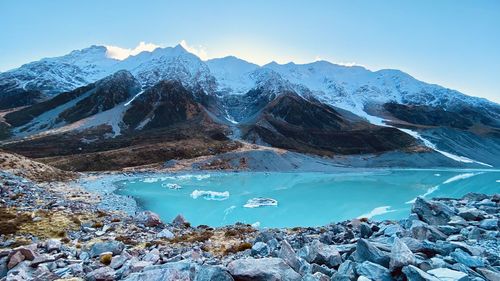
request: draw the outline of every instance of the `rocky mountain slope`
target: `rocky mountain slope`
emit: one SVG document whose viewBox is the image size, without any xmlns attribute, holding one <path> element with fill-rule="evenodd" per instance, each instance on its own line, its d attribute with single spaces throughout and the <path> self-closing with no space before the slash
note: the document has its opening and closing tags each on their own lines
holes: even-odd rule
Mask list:
<svg viewBox="0 0 500 281">
<path fill-rule="evenodd" d="M 418 81 L 409 75 L 398 70 L 382 70 L 373 72 L 362 67 L 346 67 L 323 61 L 306 64 L 270 64 L 259 66 L 234 57 L 229 57 L 204 61 L 179 46 L 171 48 L 159 48 L 151 52 L 144 52 L 121 61 L 108 58 L 105 47 L 94 46 L 57 58 L 43 59 L 0 74 L 0 109 L 31 105 L 5 114 L 1 129 L 3 135 L 10 138 L 6 147 L 21 147 L 54 134 L 68 134 L 81 137 L 81 142 L 112 142 L 109 138 L 125 139 L 129 135 L 153 129 L 170 127 L 178 123 L 197 123 L 201 120 L 219 126 L 226 137 L 321 155 L 376 153 L 399 150 L 424 152 L 433 150 L 457 162 L 484 167 L 500 166 L 500 105 L 483 99 L 467 96 L 456 91 Z M 59 156 L 52 153 L 42 157 Z"/>
</svg>

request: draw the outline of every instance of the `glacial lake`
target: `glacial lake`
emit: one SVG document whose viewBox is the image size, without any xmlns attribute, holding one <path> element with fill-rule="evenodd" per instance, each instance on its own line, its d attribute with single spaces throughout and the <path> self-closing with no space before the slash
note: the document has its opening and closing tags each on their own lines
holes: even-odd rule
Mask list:
<svg viewBox="0 0 500 281">
<path fill-rule="evenodd" d="M 192 225 L 201 225 L 220 226 L 241 222 L 266 227 L 318 226 L 359 217 L 367 217 L 379 220 L 405 218 L 409 214 L 412 201 L 419 195 L 427 198 L 440 197 L 451 197 L 458 198 L 469 192 L 477 192 L 489 194 L 500 193 L 500 170 L 382 170 L 343 171 L 336 173 L 324 173 L 306 172 L 302 173 L 260 172 L 177 174 L 153 175 L 147 177 L 122 180 L 114 183 L 117 187 L 114 193 L 133 197 L 142 209 L 149 210 L 159 214 L 164 221 L 170 221 L 178 214 L 183 214 Z"/>
</svg>

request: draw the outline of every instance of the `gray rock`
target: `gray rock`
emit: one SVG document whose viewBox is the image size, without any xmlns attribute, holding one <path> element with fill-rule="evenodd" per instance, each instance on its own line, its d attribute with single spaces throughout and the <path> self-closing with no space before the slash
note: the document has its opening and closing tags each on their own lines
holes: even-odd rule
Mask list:
<svg viewBox="0 0 500 281">
<path fill-rule="evenodd" d="M 93 281 L 111 281 L 115 280 L 116 276 L 115 271 L 109 267 L 102 267 L 92 271 L 86 275 L 86 280 Z"/>
<path fill-rule="evenodd" d="M 320 265 L 316 264 L 312 263 L 314 264 L 311 264 L 311 273 L 315 274 L 316 273 L 320 273 L 327 276 L 331 277 L 335 272 L 333 269 L 331 269 L 324 265 Z"/>
<path fill-rule="evenodd" d="M 153 264 L 157 262 L 160 258 L 160 254 L 159 250 L 155 248 L 146 254 L 142 259 L 143 261 L 147 261 L 152 263 Z"/>
<path fill-rule="evenodd" d="M 157 233 L 156 237 L 159 238 L 163 238 L 170 239 L 174 238 L 174 234 L 170 231 L 167 229 L 163 229 L 161 232 Z"/>
<path fill-rule="evenodd" d="M 359 239 L 357 243 L 356 250 L 356 261 L 362 262 L 364 261 L 368 261 L 379 264 L 385 267 L 389 267 L 389 260 L 390 260 L 389 256 L 380 250 L 367 240 L 363 239 Z"/>
<path fill-rule="evenodd" d="M 181 228 L 186 227 L 188 224 L 187 220 L 186 220 L 182 214 L 180 214 L 176 216 L 172 222 L 173 226 Z"/>
<path fill-rule="evenodd" d="M 280 281 L 278 280 L 289 281 L 300 280 L 302 277 L 280 258 L 264 258 L 260 259 L 249 258 L 245 259 L 241 259 L 230 262 L 227 267 L 232 276 L 237 280 L 245 280 L 268 281 Z"/>
<path fill-rule="evenodd" d="M 8 259 L 8 258 L 9 257 L 5 256 L 1 258 L 0 259 L 0 279 L 6 276 L 8 271 L 7 265 Z"/>
<path fill-rule="evenodd" d="M 449 255 L 456 261 L 467 266 L 473 268 L 478 267 L 482 267 L 486 266 L 484 261 L 481 257 L 473 256 L 470 255 L 464 251 L 460 249 L 457 249 L 452 253 Z"/>
<path fill-rule="evenodd" d="M 154 227 L 159 225 L 162 223 L 160 217 L 155 213 L 148 211 L 142 211 L 144 212 L 139 212 L 135 217 L 135 219 L 138 223 L 143 225 L 147 227 Z"/>
<path fill-rule="evenodd" d="M 115 270 L 119 268 L 128 260 L 132 258 L 132 257 L 127 251 L 123 251 L 120 255 L 114 256 L 112 258 L 110 265 L 111 268 L 115 269 Z"/>
<path fill-rule="evenodd" d="M 339 267 L 337 272 L 333 275 L 338 277 L 335 278 L 339 279 L 343 279 L 340 277 L 346 277 L 350 280 L 354 280 L 356 276 L 355 269 L 356 264 L 353 262 L 349 260 L 344 261 Z"/>
<path fill-rule="evenodd" d="M 253 256 L 264 257 L 268 256 L 270 253 L 270 249 L 268 245 L 266 243 L 262 242 L 257 242 L 252 246 L 251 251 L 251 253 Z"/>
<path fill-rule="evenodd" d="M 204 265 L 197 269 L 196 274 L 194 281 L 234 281 L 233 277 L 224 269 L 220 267 L 216 266 L 208 266 Z"/>
<path fill-rule="evenodd" d="M 34 260 L 32 261 L 30 265 L 35 268 L 39 265 L 44 263 L 51 262 L 52 262 L 56 260 L 53 256 L 45 254 L 40 255 L 36 256 Z"/>
<path fill-rule="evenodd" d="M 496 272 L 493 271 L 485 268 L 477 268 L 476 271 L 480 273 L 486 280 L 491 281 L 496 281 L 500 280 L 500 273 Z"/>
<path fill-rule="evenodd" d="M 16 252 L 12 255 L 11 255 L 7 264 L 7 267 L 9 270 L 13 268 L 23 261 L 25 260 L 25 258 L 20 251 L 14 251 Z"/>
<path fill-rule="evenodd" d="M 299 272 L 300 268 L 300 263 L 298 258 L 295 252 L 287 240 L 282 240 L 280 249 L 278 253 L 278 257 L 282 259 L 293 269 L 297 272 Z"/>
<path fill-rule="evenodd" d="M 499 227 L 499 220 L 496 218 L 492 218 L 494 219 L 486 219 L 482 220 L 479 226 L 481 228 L 488 230 L 497 230 Z"/>
<path fill-rule="evenodd" d="M 446 240 L 447 236 L 436 228 L 436 227 L 430 225 L 424 222 L 417 220 L 413 220 L 410 229 L 411 236 L 414 238 L 422 241 L 423 240 L 435 241 L 440 240 Z"/>
<path fill-rule="evenodd" d="M 361 238 L 369 238 L 373 233 L 372 228 L 371 230 L 371 226 L 364 222 L 360 224 L 360 234 Z"/>
<path fill-rule="evenodd" d="M 96 257 L 105 252 L 111 252 L 114 254 L 112 255 L 117 255 L 121 253 L 122 252 L 124 248 L 124 244 L 122 242 L 118 241 L 108 241 L 104 242 L 98 242 L 93 244 L 91 248 L 89 253 L 91 257 Z"/>
<path fill-rule="evenodd" d="M 452 270 L 447 268 L 438 268 L 430 270 L 426 273 L 428 273 L 436 277 L 440 280 L 453 281 L 464 281 L 469 280 L 468 276 L 464 273 L 459 271 Z"/>
<path fill-rule="evenodd" d="M 392 278 L 390 273 L 388 269 L 378 264 L 368 261 L 364 262 L 356 265 L 356 271 L 358 275 L 362 275 L 373 280 L 384 281 L 392 281 Z"/>
<path fill-rule="evenodd" d="M 46 248 L 47 252 L 55 251 L 55 250 L 59 251 L 61 247 L 61 241 L 56 239 L 48 239 L 46 243 Z"/>
<path fill-rule="evenodd" d="M 83 265 L 82 263 L 76 263 L 68 266 L 69 271 L 70 269 L 71 274 L 75 276 L 79 276 L 83 275 L 84 272 Z"/>
<path fill-rule="evenodd" d="M 459 210 L 458 216 L 462 217 L 463 218 L 468 221 L 479 221 L 484 219 L 486 215 L 486 213 L 482 211 L 475 208 L 465 208 L 467 209 L 463 209 Z"/>
<path fill-rule="evenodd" d="M 415 257 L 406 244 L 396 237 L 393 244 L 390 255 L 390 260 L 389 267 L 391 271 L 398 270 L 405 266 L 410 265 L 415 265 L 416 261 Z"/>
<path fill-rule="evenodd" d="M 398 224 L 391 224 L 393 225 L 388 225 L 388 226 L 384 228 L 384 235 L 389 236 L 393 236 L 395 235 L 399 236 L 402 232 L 403 234 L 404 229 Z"/>
<path fill-rule="evenodd" d="M 433 201 L 429 201 L 421 197 L 417 197 L 412 207 L 412 212 L 418 215 L 419 219 L 431 225 L 446 225 L 450 219 L 454 214 L 453 210 L 449 207 L 441 202 Z"/>
<path fill-rule="evenodd" d="M 439 279 L 427 273 L 412 265 L 408 265 L 408 266 L 403 267 L 402 271 L 405 275 L 408 281 L 440 281 Z"/>
<path fill-rule="evenodd" d="M 149 266 L 151 266 L 154 264 L 150 261 L 139 261 L 131 263 L 130 270 L 132 272 L 138 272 Z"/>
<path fill-rule="evenodd" d="M 318 240 L 314 240 L 310 245 L 306 246 L 301 250 L 301 254 L 304 259 L 310 263 L 315 263 L 321 265 L 323 264 L 329 267 L 335 267 L 339 265 L 343 261 L 340 254 L 334 245 L 327 245 L 322 243 Z"/>
</svg>

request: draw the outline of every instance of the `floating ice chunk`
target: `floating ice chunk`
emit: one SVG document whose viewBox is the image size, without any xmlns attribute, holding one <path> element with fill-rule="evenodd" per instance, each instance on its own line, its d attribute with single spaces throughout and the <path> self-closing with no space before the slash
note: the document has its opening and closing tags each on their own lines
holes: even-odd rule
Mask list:
<svg viewBox="0 0 500 281">
<path fill-rule="evenodd" d="M 162 187 L 166 187 L 170 189 L 174 189 L 175 190 L 183 188 L 178 184 L 174 183 L 164 183 L 163 182 Z"/>
<path fill-rule="evenodd" d="M 497 183 L 500 183 L 500 180 L 496 180 Z"/>
<path fill-rule="evenodd" d="M 212 191 L 198 190 L 194 190 L 191 194 L 190 196 L 194 199 L 201 197 L 206 200 L 211 200 L 220 201 L 228 199 L 230 195 L 228 191 L 220 192 Z"/>
<path fill-rule="evenodd" d="M 206 179 L 210 178 L 210 175 L 193 175 L 189 174 L 187 175 L 182 175 L 176 176 L 176 179 L 183 180 L 189 180 L 193 178 L 200 181 L 204 179 Z"/>
<path fill-rule="evenodd" d="M 250 225 L 254 228 L 259 228 L 260 226 L 260 222 L 258 221 Z"/>
<path fill-rule="evenodd" d="M 156 178 L 152 177 L 150 178 L 146 178 L 142 181 L 145 183 L 154 183 L 159 181 L 159 178 Z"/>
<path fill-rule="evenodd" d="M 442 175 L 438 173 L 437 173 L 433 175 L 436 176 L 438 177 Z"/>
<path fill-rule="evenodd" d="M 388 213 L 395 212 L 395 210 L 390 210 L 391 206 L 380 206 L 382 207 L 377 207 L 372 210 L 368 213 L 360 216 L 357 218 L 367 218 L 369 219 L 375 216 L 376 216 Z"/>
<path fill-rule="evenodd" d="M 278 201 L 274 199 L 270 198 L 266 198 L 260 197 L 259 198 L 255 198 L 249 199 L 245 205 L 243 206 L 246 208 L 255 208 L 265 206 L 276 206 L 278 205 Z"/>
</svg>

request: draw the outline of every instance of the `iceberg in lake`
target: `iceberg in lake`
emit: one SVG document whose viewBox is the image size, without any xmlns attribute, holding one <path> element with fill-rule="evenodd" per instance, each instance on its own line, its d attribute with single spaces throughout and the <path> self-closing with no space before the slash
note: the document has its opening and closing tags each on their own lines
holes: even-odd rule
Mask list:
<svg viewBox="0 0 500 281">
<path fill-rule="evenodd" d="M 194 190 L 191 194 L 190 196 L 194 199 L 201 197 L 206 200 L 213 200 L 220 201 L 228 199 L 229 195 L 229 191 L 220 192 L 212 191 L 198 190 Z"/>
<path fill-rule="evenodd" d="M 270 198 L 266 198 L 260 197 L 259 198 L 255 198 L 249 199 L 245 205 L 243 206 L 246 208 L 255 208 L 263 206 L 276 206 L 278 205 L 278 201 L 274 199 Z"/>
<path fill-rule="evenodd" d="M 164 183 L 163 182 L 162 187 L 166 187 L 170 189 L 175 189 L 175 190 L 183 188 L 178 184 L 174 183 Z"/>
</svg>

